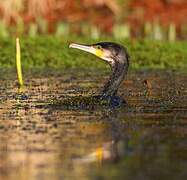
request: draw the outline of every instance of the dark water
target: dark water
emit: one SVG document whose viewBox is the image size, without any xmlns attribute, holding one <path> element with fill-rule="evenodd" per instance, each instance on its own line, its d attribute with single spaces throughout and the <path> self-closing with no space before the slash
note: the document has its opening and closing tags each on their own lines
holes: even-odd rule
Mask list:
<svg viewBox="0 0 187 180">
<path fill-rule="evenodd" d="M 187 179 L 187 74 L 183 73 L 161 72 L 131 72 L 121 87 L 119 93 L 127 102 L 126 106 L 121 108 L 113 109 L 101 105 L 85 107 L 67 105 L 61 105 L 67 96 L 81 99 L 80 95 L 86 97 L 98 92 L 107 78 L 107 73 L 97 72 L 80 72 L 72 71 L 70 72 L 42 73 L 44 74 L 32 73 L 27 75 L 24 89 L 22 95 L 18 95 L 16 86 L 16 82 L 12 74 L 8 78 L 5 73 L 1 75 L 0 98 L 0 179 L 13 179 L 18 180 L 35 179 L 39 180 L 58 179 L 138 179 L 146 180 L 153 179 L 157 180 L 176 179 L 176 180 Z"/>
</svg>

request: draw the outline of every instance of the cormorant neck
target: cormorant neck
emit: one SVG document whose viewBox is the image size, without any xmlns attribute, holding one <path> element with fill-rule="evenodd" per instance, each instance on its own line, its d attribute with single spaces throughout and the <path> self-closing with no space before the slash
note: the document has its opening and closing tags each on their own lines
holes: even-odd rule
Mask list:
<svg viewBox="0 0 187 180">
<path fill-rule="evenodd" d="M 111 64 L 110 65 L 112 70 L 112 74 L 110 75 L 109 79 L 105 85 L 103 90 L 102 92 L 102 96 L 104 97 L 108 97 L 115 96 L 118 90 L 118 89 L 124 78 L 127 73 L 129 64 L 128 57 L 125 53 L 125 56 L 123 55 L 115 57 L 115 59 L 113 59 L 113 63 Z"/>
</svg>

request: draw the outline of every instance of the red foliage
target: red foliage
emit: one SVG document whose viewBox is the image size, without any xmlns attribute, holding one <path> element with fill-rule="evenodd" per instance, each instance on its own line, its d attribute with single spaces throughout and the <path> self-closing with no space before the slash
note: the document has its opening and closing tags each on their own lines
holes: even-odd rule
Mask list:
<svg viewBox="0 0 187 180">
<path fill-rule="evenodd" d="M 23 0 L 18 0 L 26 3 L 23 5 L 25 9 L 14 8 L 17 1 L 15 0 L 6 0 L 6 3 L 0 2 L 0 15 L 9 25 L 13 22 L 16 23 L 18 17 L 22 17 L 25 23 L 36 22 L 39 17 L 44 18 L 48 23 L 50 32 L 51 31 L 55 30 L 55 25 L 60 21 L 66 22 L 72 24 L 78 24 L 85 22 L 96 25 L 100 29 L 106 32 L 110 33 L 118 17 L 124 17 L 124 21 L 127 22 L 128 21 L 132 27 L 139 28 L 147 21 L 151 22 L 157 20 L 163 25 L 167 26 L 169 24 L 173 22 L 179 27 L 184 23 L 187 23 L 187 0 L 131 0 L 128 7 L 125 7 L 125 2 L 123 7 L 119 6 L 115 0 Z M 126 11 L 124 14 L 124 7 Z"/>
<path fill-rule="evenodd" d="M 131 10 L 132 8 L 132 13 L 130 14 L 129 19 L 131 22 L 136 21 L 134 22 L 139 22 L 139 24 L 144 22 L 147 21 L 151 22 L 155 20 L 158 20 L 161 24 L 166 25 L 171 24 L 169 23 L 174 23 L 178 26 L 179 26 L 183 23 L 187 23 L 187 1 L 185 0 L 138 0 L 133 0 L 130 5 Z"/>
</svg>

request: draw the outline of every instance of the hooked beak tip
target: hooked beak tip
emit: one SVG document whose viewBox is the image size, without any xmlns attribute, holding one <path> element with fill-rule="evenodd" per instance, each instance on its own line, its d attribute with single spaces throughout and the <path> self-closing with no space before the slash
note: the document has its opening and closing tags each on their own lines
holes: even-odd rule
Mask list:
<svg viewBox="0 0 187 180">
<path fill-rule="evenodd" d="M 76 44 L 72 43 L 70 45 L 69 43 L 69 48 L 74 48 L 74 45 Z"/>
</svg>

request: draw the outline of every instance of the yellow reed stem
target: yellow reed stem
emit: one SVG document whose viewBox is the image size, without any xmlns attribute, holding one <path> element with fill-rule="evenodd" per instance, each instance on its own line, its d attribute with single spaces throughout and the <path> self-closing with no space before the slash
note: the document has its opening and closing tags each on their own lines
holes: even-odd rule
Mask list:
<svg viewBox="0 0 187 180">
<path fill-rule="evenodd" d="M 22 87 L 23 85 L 22 71 L 21 62 L 21 51 L 20 47 L 19 38 L 16 38 L 16 63 L 17 71 L 18 83 L 19 87 Z"/>
</svg>

